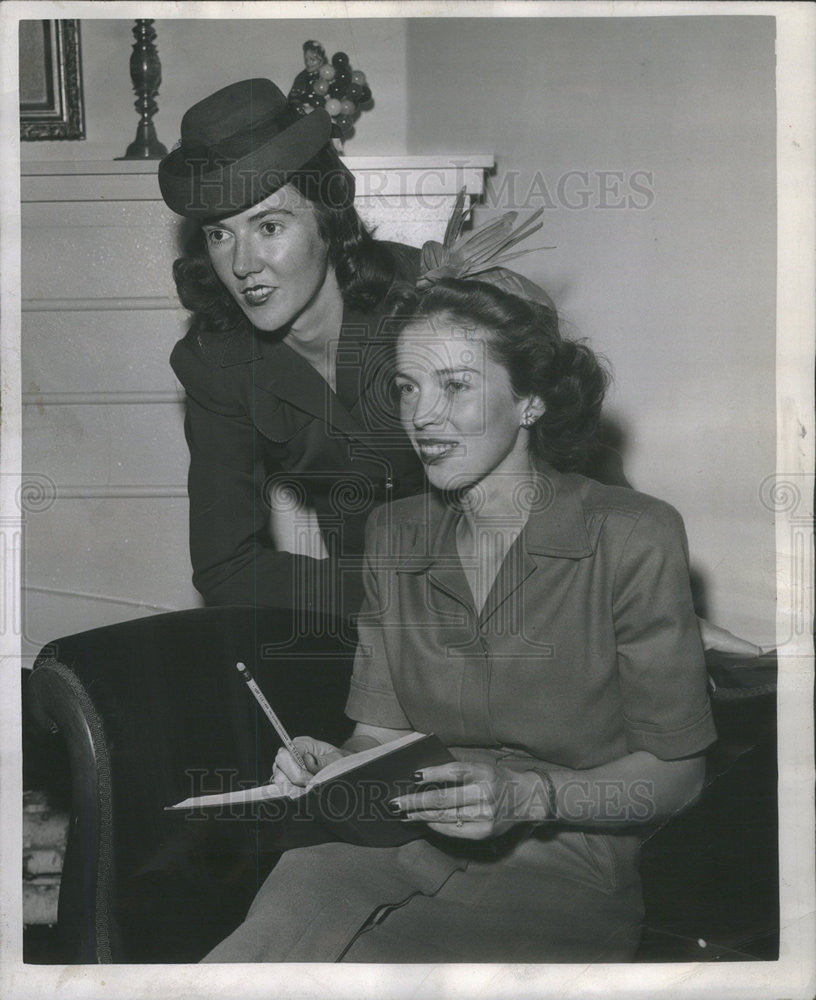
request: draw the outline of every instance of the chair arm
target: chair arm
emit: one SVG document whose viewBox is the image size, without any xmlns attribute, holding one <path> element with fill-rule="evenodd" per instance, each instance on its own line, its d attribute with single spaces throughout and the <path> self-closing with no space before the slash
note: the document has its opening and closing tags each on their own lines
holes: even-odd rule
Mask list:
<svg viewBox="0 0 816 1000">
<path fill-rule="evenodd" d="M 59 904 L 59 932 L 78 962 L 195 961 L 232 928 L 230 922 L 239 919 L 275 858 L 263 842 L 268 830 L 243 822 L 196 822 L 181 813 L 166 813 L 163 808 L 200 790 L 213 791 L 237 781 L 254 783 L 267 780 L 280 742 L 235 669 L 237 659 L 245 662 L 292 734 L 309 732 L 337 743 L 351 727 L 342 712 L 350 675 L 355 637 L 347 626 L 315 615 L 306 621 L 301 612 L 243 607 L 217 607 L 154 616 L 65 637 L 45 646 L 28 681 L 31 710 L 44 727 L 59 730 L 67 743 L 71 772 L 71 819 Z"/>
<path fill-rule="evenodd" d="M 75 961 L 86 963 L 113 962 L 118 927 L 113 915 L 115 869 L 111 857 L 113 837 L 111 775 L 110 758 L 101 720 L 83 686 L 72 671 L 56 659 L 50 658 L 39 662 L 28 683 L 31 713 L 43 729 L 62 732 L 69 754 L 71 777 L 71 806 L 69 831 L 60 889 L 58 920 L 61 942 Z"/>
</svg>

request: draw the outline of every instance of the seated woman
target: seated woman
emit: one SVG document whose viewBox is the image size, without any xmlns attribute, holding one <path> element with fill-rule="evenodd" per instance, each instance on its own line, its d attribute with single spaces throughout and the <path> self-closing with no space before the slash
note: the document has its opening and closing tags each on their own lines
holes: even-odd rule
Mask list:
<svg viewBox="0 0 816 1000">
<path fill-rule="evenodd" d="M 548 298 L 530 282 L 498 266 L 470 274 L 460 255 L 425 254 L 435 266 L 396 302 L 396 376 L 402 424 L 426 470 L 430 492 L 380 508 L 370 518 L 366 537 L 365 602 L 359 621 L 360 642 L 346 711 L 357 727 L 342 749 L 304 736 L 295 741 L 317 770 L 343 754 L 395 739 L 407 731 L 435 732 L 450 749 L 456 762 L 418 771 L 415 790 L 392 801 L 398 816 L 425 823 L 426 835 L 401 847 L 377 849 L 334 843 L 287 851 L 263 885 L 244 923 L 204 961 L 574 962 L 631 960 L 638 945 L 643 911 L 638 866 L 640 831 L 680 811 L 699 796 L 704 774 L 703 751 L 716 738 L 709 709 L 701 641 L 690 593 L 686 543 L 681 519 L 673 507 L 629 489 L 605 486 L 572 472 L 596 430 L 607 376 L 589 347 L 562 338 Z M 273 779 L 283 787 L 305 784 L 311 776 L 281 750 Z"/>
</svg>

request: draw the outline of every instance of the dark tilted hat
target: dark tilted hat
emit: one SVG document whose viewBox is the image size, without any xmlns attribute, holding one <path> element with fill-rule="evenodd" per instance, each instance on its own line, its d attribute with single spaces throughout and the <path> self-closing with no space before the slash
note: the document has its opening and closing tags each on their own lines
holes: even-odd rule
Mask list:
<svg viewBox="0 0 816 1000">
<path fill-rule="evenodd" d="M 306 115 L 300 114 L 270 80 L 259 78 L 233 83 L 192 106 L 182 118 L 180 143 L 159 164 L 158 177 L 162 196 L 169 207 L 180 215 L 201 219 L 234 214 L 256 204 L 284 185 L 293 174 L 306 165 L 331 139 L 331 118 L 324 109 L 319 108 Z M 338 159 L 337 170 L 342 171 L 353 195 L 353 178 Z"/>
</svg>

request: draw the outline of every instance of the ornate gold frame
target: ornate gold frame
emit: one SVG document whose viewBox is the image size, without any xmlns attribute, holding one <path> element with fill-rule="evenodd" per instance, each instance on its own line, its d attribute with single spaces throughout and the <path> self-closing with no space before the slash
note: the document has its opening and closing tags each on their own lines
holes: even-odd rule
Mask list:
<svg viewBox="0 0 816 1000">
<path fill-rule="evenodd" d="M 39 58 L 41 63 L 43 99 L 25 101 L 20 93 L 20 140 L 77 140 L 85 138 L 80 36 L 79 20 L 40 20 L 44 38 L 44 59 L 40 54 L 28 53 L 31 58 Z M 23 50 L 22 30 L 20 40 L 20 61 L 21 67 L 28 54 Z"/>
</svg>

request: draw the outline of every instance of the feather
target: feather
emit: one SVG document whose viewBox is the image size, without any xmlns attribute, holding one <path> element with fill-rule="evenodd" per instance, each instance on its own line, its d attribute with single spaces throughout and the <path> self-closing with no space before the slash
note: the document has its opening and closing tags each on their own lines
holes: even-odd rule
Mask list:
<svg viewBox="0 0 816 1000">
<path fill-rule="evenodd" d="M 487 271 L 498 268 L 503 268 L 505 264 L 509 261 L 533 252 L 548 249 L 555 249 L 555 247 L 536 247 L 519 251 L 508 256 L 503 256 L 469 266 L 466 275 L 462 275 L 462 277 L 472 276 Z"/>
<path fill-rule="evenodd" d="M 422 248 L 421 257 L 422 269 L 426 272 L 430 271 L 440 266 L 447 258 L 448 252 L 444 246 L 435 241 L 427 241 Z"/>
<path fill-rule="evenodd" d="M 450 248 L 458 238 L 460 234 L 469 211 L 464 208 L 466 193 L 466 188 L 463 186 L 458 192 L 446 229 L 443 240 L 443 247 Z"/>
<path fill-rule="evenodd" d="M 461 249 L 467 252 L 468 259 L 486 259 L 490 256 L 494 257 L 523 240 L 543 226 L 542 222 L 535 223 L 544 210 L 540 209 L 513 231 L 512 224 L 515 220 L 517 213 L 511 212 L 472 236 L 463 245 Z"/>
<path fill-rule="evenodd" d="M 417 282 L 417 287 L 423 288 L 445 278 L 465 278 L 501 267 L 504 263 L 540 249 L 555 249 L 551 247 L 511 250 L 544 226 L 540 220 L 544 208 L 540 208 L 514 229 L 518 213 L 510 211 L 472 233 L 462 234 L 462 229 L 470 211 L 464 209 L 465 191 L 463 187 L 457 195 L 442 244 L 432 240 L 424 244 L 421 255 L 422 271 Z"/>
<path fill-rule="evenodd" d="M 473 263 L 480 263 L 486 261 L 498 262 L 508 258 L 507 252 L 519 243 L 520 239 L 512 238 L 507 240 L 488 254 L 483 254 L 477 255 L 472 259 Z M 531 230 L 530 233 L 525 235 L 522 239 L 538 230 L 539 226 Z"/>
<path fill-rule="evenodd" d="M 512 225 L 516 217 L 516 212 L 510 212 L 471 234 L 467 234 L 459 240 L 456 249 L 467 250 L 468 253 L 491 247 L 512 231 Z"/>
</svg>

